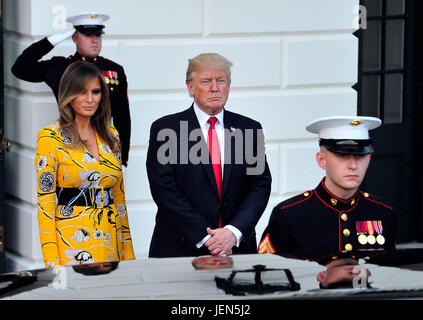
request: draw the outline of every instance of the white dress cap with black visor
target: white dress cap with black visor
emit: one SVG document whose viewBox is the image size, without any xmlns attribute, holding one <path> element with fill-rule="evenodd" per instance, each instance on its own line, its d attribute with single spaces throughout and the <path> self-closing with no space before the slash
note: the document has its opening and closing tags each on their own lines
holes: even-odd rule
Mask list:
<svg viewBox="0 0 423 320">
<path fill-rule="evenodd" d="M 93 35 L 100 36 L 105 33 L 103 30 L 105 26 L 103 22 L 109 19 L 109 17 L 107 14 L 94 12 L 90 12 L 86 13 L 81 13 L 68 17 L 65 21 L 72 23 L 75 29 L 83 34 L 88 36 Z"/>
<path fill-rule="evenodd" d="M 319 145 L 334 153 L 343 154 L 348 154 L 361 155 L 372 154 L 374 150 L 373 142 L 369 135 L 369 130 L 375 129 L 381 125 L 381 120 L 375 117 L 355 116 L 332 116 L 317 119 L 306 126 L 306 130 L 312 133 L 318 134 L 319 138 Z"/>
</svg>

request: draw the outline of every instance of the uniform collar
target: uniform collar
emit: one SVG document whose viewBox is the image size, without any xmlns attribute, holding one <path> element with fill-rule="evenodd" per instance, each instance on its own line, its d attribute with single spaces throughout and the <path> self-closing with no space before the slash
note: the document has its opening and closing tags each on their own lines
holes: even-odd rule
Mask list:
<svg viewBox="0 0 423 320">
<path fill-rule="evenodd" d="M 99 57 L 99 56 L 92 58 L 81 55 L 79 52 L 76 52 L 73 57 L 77 59 L 78 60 L 87 61 L 92 63 L 96 63 L 98 61 Z"/>
<path fill-rule="evenodd" d="M 317 196 L 321 201 L 334 210 L 339 212 L 348 211 L 354 208 L 357 204 L 360 198 L 360 194 L 359 190 L 349 199 L 341 199 L 332 194 L 326 187 L 324 183 L 325 179 L 324 177 L 315 190 Z"/>
</svg>

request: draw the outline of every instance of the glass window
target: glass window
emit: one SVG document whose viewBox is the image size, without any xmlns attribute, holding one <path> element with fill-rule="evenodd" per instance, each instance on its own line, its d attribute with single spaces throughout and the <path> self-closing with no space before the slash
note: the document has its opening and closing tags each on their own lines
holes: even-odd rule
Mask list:
<svg viewBox="0 0 423 320">
<path fill-rule="evenodd" d="M 384 124 L 394 123 L 398 123 L 402 122 L 403 98 L 403 76 L 400 72 L 399 74 L 389 74 L 385 76 L 385 80 L 384 84 L 385 86 L 384 95 L 385 93 L 384 102 Z"/>
<path fill-rule="evenodd" d="M 363 63 L 362 67 L 364 71 L 380 70 L 381 66 L 381 37 L 380 39 L 381 31 L 381 21 L 369 21 L 367 24 L 367 29 L 362 34 L 362 46 L 367 49 L 363 51 Z"/>
<path fill-rule="evenodd" d="M 385 69 L 394 69 L 403 67 L 404 41 L 404 20 L 386 20 L 385 48 Z"/>
<path fill-rule="evenodd" d="M 380 16 L 382 12 L 382 0 L 362 0 L 360 4 L 366 7 L 367 15 L 370 16 Z"/>
<path fill-rule="evenodd" d="M 356 87 L 358 91 L 358 114 L 363 115 L 380 117 L 385 124 L 394 123 L 401 123 L 403 119 L 403 102 L 404 80 L 406 71 L 404 67 L 405 27 L 405 20 L 406 4 L 404 0 L 361 0 L 360 4 L 366 7 L 367 15 L 367 29 L 360 29 L 357 33 L 359 40 L 359 58 L 358 83 Z"/>
<path fill-rule="evenodd" d="M 386 14 L 389 15 L 401 15 L 405 13 L 405 1 L 403 0 L 386 0 Z M 373 0 L 369 0 L 367 1 L 371 1 Z"/>
<path fill-rule="evenodd" d="M 361 101 L 362 111 L 360 115 L 367 116 L 373 116 L 380 117 L 380 78 L 379 74 L 374 76 L 363 76 L 362 81 Z"/>
</svg>

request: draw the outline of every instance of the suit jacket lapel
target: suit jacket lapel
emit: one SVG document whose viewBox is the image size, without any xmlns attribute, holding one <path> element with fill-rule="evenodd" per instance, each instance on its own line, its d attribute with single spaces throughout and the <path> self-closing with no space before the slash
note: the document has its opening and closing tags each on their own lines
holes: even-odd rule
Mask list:
<svg viewBox="0 0 423 320">
<path fill-rule="evenodd" d="M 210 156 L 208 152 L 208 149 L 206 141 L 206 137 L 200 141 L 190 141 L 189 139 L 188 146 L 188 153 L 192 147 L 198 143 L 202 143 L 202 150 L 207 150 L 208 159 L 207 163 L 200 162 L 200 164 L 203 168 L 207 177 L 213 188 L 218 197 L 218 192 L 215 178 L 212 165 Z M 201 130 L 200 125 L 194 111 L 193 105 L 187 110 L 188 130 L 188 135 L 194 130 Z"/>
<path fill-rule="evenodd" d="M 225 142 L 224 147 L 225 145 L 224 164 L 223 180 L 222 193 L 222 199 L 225 194 L 226 189 L 227 190 L 233 165 L 235 160 L 235 143 L 231 140 L 230 136 L 229 136 L 233 129 L 235 124 L 230 113 L 225 110 L 224 113 L 224 125 L 225 131 L 224 129 Z"/>
</svg>

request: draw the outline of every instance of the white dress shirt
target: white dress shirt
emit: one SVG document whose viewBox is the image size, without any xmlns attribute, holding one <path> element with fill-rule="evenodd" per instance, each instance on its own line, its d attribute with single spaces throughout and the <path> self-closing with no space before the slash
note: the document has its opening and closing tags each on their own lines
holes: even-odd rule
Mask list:
<svg viewBox="0 0 423 320">
<path fill-rule="evenodd" d="M 214 115 L 217 119 L 215 126 L 217 136 L 218 136 L 220 150 L 221 156 L 222 177 L 223 177 L 224 165 L 224 144 L 225 140 L 224 135 L 224 113 L 223 109 L 220 113 Z M 201 129 L 206 142 L 207 142 L 208 138 L 208 132 L 210 125 L 208 121 L 211 116 L 200 109 L 194 101 L 194 110 Z M 236 238 L 236 243 L 237 248 L 242 238 L 242 234 L 240 230 L 235 227 L 231 225 L 227 225 L 223 227 L 232 231 Z M 208 235 L 195 245 L 199 248 L 212 236 Z"/>
</svg>

